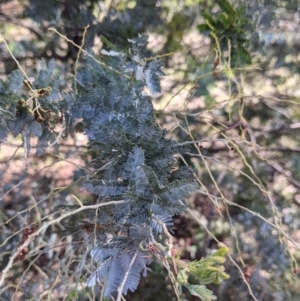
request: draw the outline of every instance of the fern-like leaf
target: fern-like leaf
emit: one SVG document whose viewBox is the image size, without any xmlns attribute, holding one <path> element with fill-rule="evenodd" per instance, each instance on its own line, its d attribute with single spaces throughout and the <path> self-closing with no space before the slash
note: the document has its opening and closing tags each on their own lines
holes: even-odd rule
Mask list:
<svg viewBox="0 0 300 301">
<path fill-rule="evenodd" d="M 123 185 L 117 181 L 109 181 L 92 179 L 83 183 L 83 189 L 90 192 L 90 193 L 103 196 L 103 197 L 108 196 L 115 196 L 120 195 L 126 191 L 127 187 L 127 186 Z"/>
<path fill-rule="evenodd" d="M 145 192 L 144 191 L 150 188 L 153 191 L 158 191 L 160 188 L 160 184 L 158 179 L 154 172 L 150 167 L 143 165 L 144 166 L 140 166 L 136 169 L 135 176 L 135 182 L 136 190 L 137 194 L 141 195 Z"/>
<path fill-rule="evenodd" d="M 161 88 L 159 76 L 165 75 L 164 74 L 161 70 L 161 65 L 160 61 L 156 60 L 150 62 L 145 72 L 145 78 L 146 84 L 152 94 L 156 94 L 161 93 Z"/>
</svg>

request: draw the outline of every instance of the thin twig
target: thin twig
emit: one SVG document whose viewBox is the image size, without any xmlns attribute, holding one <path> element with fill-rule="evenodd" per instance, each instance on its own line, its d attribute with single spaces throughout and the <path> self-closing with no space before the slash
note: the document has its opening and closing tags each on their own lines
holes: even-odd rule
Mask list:
<svg viewBox="0 0 300 301">
<path fill-rule="evenodd" d="M 248 289 L 249 294 L 250 294 L 255 301 L 258 301 L 256 297 L 255 297 L 251 288 L 249 284 L 245 278 L 243 271 L 240 268 L 232 257 L 228 254 L 229 259 L 230 259 L 235 266 L 236 266 L 242 277 Z M 205 224 L 200 221 L 192 211 L 191 209 L 188 209 L 188 211 L 190 214 L 196 221 L 200 226 L 204 228 L 207 233 L 219 244 L 221 243 L 213 234 L 213 233 L 209 231 L 209 230 L 205 225 Z"/>
<path fill-rule="evenodd" d="M 80 178 L 74 182 L 73 182 L 67 186 L 59 188 L 57 191 L 49 193 L 48 195 L 41 200 L 37 202 L 33 205 L 15 214 L 14 216 L 2 223 L 0 225 L 1 226 L 10 222 L 18 216 L 26 212 L 28 212 L 36 206 L 43 202 L 52 196 L 57 194 L 66 189 L 78 183 L 87 177 L 82 177 Z M 21 185 L 25 180 L 22 181 L 13 187 L 15 187 Z M 0 247 L 4 245 L 4 243 L 0 245 Z M 52 163 L 50 166 L 53 165 Z M 1 202 L 1 198 L 0 200 Z"/>
<path fill-rule="evenodd" d="M 19 253 L 20 252 L 18 251 L 23 249 L 31 243 L 34 239 L 37 236 L 47 229 L 50 225 L 56 224 L 60 222 L 62 220 L 70 216 L 80 212 L 84 210 L 96 209 L 101 207 L 120 204 L 125 202 L 124 200 L 121 200 L 117 201 L 112 201 L 104 203 L 93 205 L 81 206 L 81 207 L 69 212 L 67 212 L 57 218 L 47 222 L 40 228 L 35 232 L 33 234 L 29 235 L 27 239 L 22 245 L 18 247 L 18 249 L 10 258 L 6 266 L 2 271 L 0 281 L 0 288 L 3 284 L 7 273 L 9 271 L 12 266 L 15 259 Z"/>
<path fill-rule="evenodd" d="M 130 273 L 130 271 L 133 265 L 138 254 L 138 252 L 137 250 L 131 260 L 127 270 L 121 283 L 119 287 L 118 288 L 118 293 L 116 301 L 121 301 L 122 292 L 125 284 L 127 280 Z"/>
<path fill-rule="evenodd" d="M 1 37 L 8 51 L 13 59 L 17 65 L 19 69 L 20 69 L 24 76 L 27 80 L 29 83 L 30 81 L 30 80 L 23 68 L 21 66 L 17 59 L 16 59 L 14 55 L 10 49 L 6 41 L 2 35 L 0 32 L 0 39 Z M 29 86 L 30 90 L 34 93 L 34 91 L 31 86 L 30 84 Z"/>
<path fill-rule="evenodd" d="M 82 53 L 81 48 L 82 50 L 85 42 L 85 38 L 87 31 L 87 30 L 89 27 L 89 25 L 85 26 L 82 39 L 81 44 L 79 50 L 77 54 L 74 71 L 74 79 L 75 77 L 74 83 L 74 87 L 77 94 L 77 81 L 76 81 L 78 65 L 81 53 L 81 51 Z"/>
<path fill-rule="evenodd" d="M 125 77 L 130 79 L 131 77 L 109 66 L 102 62 L 97 59 L 87 51 L 85 50 L 80 46 L 75 43 L 71 40 L 69 39 L 65 36 L 60 33 L 55 29 L 54 28 L 50 28 L 47 30 L 52 31 L 53 31 L 68 42 L 72 44 L 74 46 L 81 50 L 81 52 L 85 54 L 86 55 L 91 58 L 100 65 L 112 71 Z"/>
</svg>

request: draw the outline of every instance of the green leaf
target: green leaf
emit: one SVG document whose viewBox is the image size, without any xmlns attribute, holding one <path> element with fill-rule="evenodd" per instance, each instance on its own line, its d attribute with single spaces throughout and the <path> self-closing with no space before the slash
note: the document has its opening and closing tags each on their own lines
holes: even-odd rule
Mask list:
<svg viewBox="0 0 300 301">
<path fill-rule="evenodd" d="M 183 270 L 179 270 L 181 271 L 178 273 L 177 279 L 178 283 L 183 284 L 183 285 L 188 283 L 188 277 L 187 273 Z"/>
<path fill-rule="evenodd" d="M 211 28 L 206 24 L 201 24 L 197 26 L 197 27 L 199 31 L 200 32 L 204 32 L 211 31 Z"/>
<path fill-rule="evenodd" d="M 250 55 L 243 45 L 248 41 L 245 30 L 246 26 L 249 22 L 249 20 L 246 16 L 246 11 L 244 7 L 235 8 L 228 0 L 221 0 L 217 2 L 221 10 L 222 11 L 212 16 L 203 12 L 203 16 L 206 24 L 202 24 L 197 27 L 200 32 L 210 32 L 210 37 L 213 47 L 218 50 L 220 56 L 229 51 L 228 47 L 230 47 L 231 59 L 231 67 L 235 67 L 239 64 L 251 64 L 251 59 Z M 220 47 L 216 47 L 217 40 Z"/>
<path fill-rule="evenodd" d="M 228 15 L 222 14 L 221 14 L 219 18 L 219 19 L 222 24 L 226 29 L 230 28 L 231 25 L 232 27 L 232 23 L 231 20 L 226 16 Z"/>
<path fill-rule="evenodd" d="M 200 298 L 205 301 L 217 300 L 216 299 L 218 298 L 214 295 L 213 295 L 212 291 L 208 290 L 205 285 L 184 285 L 190 292 L 193 296 L 196 296 Z"/>
<path fill-rule="evenodd" d="M 100 36 L 101 41 L 111 48 L 112 49 L 118 52 L 120 51 L 108 40 L 108 39 L 101 35 Z"/>
<path fill-rule="evenodd" d="M 232 5 L 226 0 L 219 0 L 218 4 L 221 9 L 230 16 L 234 16 L 236 13 Z"/>
<path fill-rule="evenodd" d="M 247 50 L 242 46 L 239 45 L 238 50 L 238 54 L 240 58 L 241 61 L 246 64 L 251 64 L 251 56 Z"/>
<path fill-rule="evenodd" d="M 216 24 L 216 23 L 214 19 L 209 15 L 205 13 L 203 13 L 203 16 L 207 23 L 208 22 L 213 28 Z"/>
<path fill-rule="evenodd" d="M 76 290 L 74 289 L 70 290 L 68 293 L 68 297 L 67 295 L 66 301 L 67 299 L 70 300 L 71 301 L 79 299 L 78 298 L 78 294 Z"/>
<path fill-rule="evenodd" d="M 217 284 L 230 277 L 224 272 L 225 270 L 224 266 L 222 265 L 225 261 L 225 256 L 229 253 L 230 249 L 224 246 L 223 246 L 213 254 L 205 258 L 195 261 L 189 263 L 187 268 L 188 272 L 192 275 L 202 284 L 208 284 L 213 283 Z"/>
<path fill-rule="evenodd" d="M 215 256 L 220 256 L 224 257 L 228 255 L 230 253 L 230 249 L 223 244 L 220 243 L 218 246 L 219 246 L 219 249 L 215 252 L 214 252 L 212 256 L 214 257 Z"/>
</svg>

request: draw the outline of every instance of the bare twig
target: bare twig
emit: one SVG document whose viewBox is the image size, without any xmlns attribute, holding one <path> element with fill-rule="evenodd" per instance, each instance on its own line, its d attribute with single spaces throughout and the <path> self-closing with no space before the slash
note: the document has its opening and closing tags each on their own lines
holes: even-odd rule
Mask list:
<svg viewBox="0 0 300 301">
<path fill-rule="evenodd" d="M 53 31 L 68 42 L 70 43 L 77 48 L 81 50 L 81 52 L 85 54 L 86 55 L 91 58 L 100 65 L 110 70 L 127 78 L 129 78 L 131 77 L 109 66 L 95 58 L 95 57 L 85 50 L 80 46 L 75 43 L 71 40 L 69 39 L 65 36 L 60 33 L 55 29 L 54 28 L 50 28 L 47 30 Z"/>
<path fill-rule="evenodd" d="M 23 74 L 27 81 L 30 82 L 29 78 L 24 70 L 21 66 L 17 59 L 16 59 L 14 55 L 10 49 L 6 41 L 0 32 L 0 37 L 3 41 L 7 49 L 11 56 L 14 60 L 20 70 Z M 34 92 L 34 91 L 31 86 L 30 84 L 29 87 L 32 92 Z"/>
<path fill-rule="evenodd" d="M 89 27 L 89 25 L 87 25 L 84 29 L 83 35 L 81 43 L 81 45 L 77 54 L 75 65 L 74 72 L 74 79 L 75 77 L 74 84 L 75 90 L 77 93 L 77 81 L 76 81 L 78 65 L 81 53 L 85 42 L 85 38 L 87 31 L 87 30 Z"/>
<path fill-rule="evenodd" d="M 124 286 L 130 273 L 130 271 L 133 265 L 138 254 L 138 252 L 137 250 L 131 260 L 127 270 L 121 283 L 119 287 L 118 288 L 118 293 L 116 301 L 121 301 L 122 293 Z"/>
<path fill-rule="evenodd" d="M 101 207 L 120 204 L 125 202 L 124 200 L 121 200 L 117 201 L 112 201 L 110 202 L 93 205 L 82 206 L 72 211 L 67 212 L 57 218 L 47 222 L 35 232 L 33 234 L 29 235 L 26 241 L 20 246 L 19 246 L 17 251 L 10 257 L 9 261 L 6 266 L 2 271 L 0 281 L 0 287 L 3 285 L 6 275 L 12 266 L 14 261 L 18 254 L 20 249 L 21 250 L 23 249 L 27 246 L 33 241 L 35 237 L 39 235 L 44 231 L 51 225 L 59 223 L 62 220 L 70 216 L 80 212 L 84 210 L 96 209 Z"/>
</svg>

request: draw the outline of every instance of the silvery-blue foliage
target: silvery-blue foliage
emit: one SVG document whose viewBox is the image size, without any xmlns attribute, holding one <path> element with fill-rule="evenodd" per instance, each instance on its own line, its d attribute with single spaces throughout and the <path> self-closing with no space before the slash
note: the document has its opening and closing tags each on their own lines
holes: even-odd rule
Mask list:
<svg viewBox="0 0 300 301">
<path fill-rule="evenodd" d="M 35 107 L 35 113 L 30 111 L 27 102 L 22 99 L 22 76 L 18 73 L 14 73 L 5 81 L 0 81 L 0 115 L 3 119 L 0 123 L 0 142 L 5 140 L 9 130 L 14 136 L 22 134 L 25 149 L 30 150 L 30 136 L 38 136 L 37 154 L 43 154 L 49 146 L 56 148 L 58 135 L 53 126 L 53 116 L 62 116 L 66 134 L 81 124 L 84 132 L 89 137 L 89 147 L 93 152 L 93 158 L 90 164 L 92 169 L 82 188 L 98 197 L 98 202 L 107 204 L 111 201 L 122 201 L 117 205 L 109 205 L 98 212 L 94 230 L 84 232 L 84 243 L 93 243 L 91 257 L 98 265 L 87 281 L 87 286 L 94 286 L 99 282 L 103 285 L 105 298 L 113 297 L 118 292 L 124 294 L 137 288 L 141 276 L 146 276 L 149 264 L 155 256 L 162 258 L 166 255 L 164 251 L 164 239 L 166 232 L 173 227 L 172 216 L 184 212 L 186 205 L 184 198 L 197 189 L 190 168 L 180 166 L 176 154 L 183 154 L 189 150 L 189 146 L 181 146 L 167 137 L 168 132 L 160 128 L 156 120 L 150 94 L 161 93 L 160 78 L 163 74 L 161 62 L 155 59 L 147 60 L 145 54 L 147 43 L 147 36 L 142 35 L 129 41 L 133 47 L 128 54 L 116 55 L 109 52 L 103 53 L 107 59 L 106 65 L 98 64 L 88 57 L 85 66 L 77 71 L 76 80 L 76 89 L 60 95 L 60 83 L 53 60 L 48 65 L 42 61 L 42 66 L 37 78 L 32 84 L 32 90 L 39 91 L 38 100 L 39 106 Z M 96 239 L 85 239 L 89 232 Z M 84 224 L 85 228 L 90 228 L 93 224 Z M 47 120 L 46 111 L 51 115 Z M 80 237 L 79 229 L 76 235 Z"/>
</svg>

